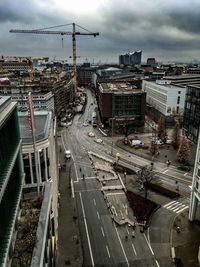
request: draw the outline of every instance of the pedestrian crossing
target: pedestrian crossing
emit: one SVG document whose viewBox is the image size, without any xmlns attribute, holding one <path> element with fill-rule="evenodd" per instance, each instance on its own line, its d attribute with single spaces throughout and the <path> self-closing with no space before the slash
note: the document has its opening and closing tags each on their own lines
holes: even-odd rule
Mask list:
<svg viewBox="0 0 200 267">
<path fill-rule="evenodd" d="M 178 214 L 182 212 L 188 208 L 189 208 L 189 205 L 181 203 L 181 202 L 176 201 L 172 201 L 168 203 L 163 206 L 165 208 L 169 210 Z"/>
</svg>

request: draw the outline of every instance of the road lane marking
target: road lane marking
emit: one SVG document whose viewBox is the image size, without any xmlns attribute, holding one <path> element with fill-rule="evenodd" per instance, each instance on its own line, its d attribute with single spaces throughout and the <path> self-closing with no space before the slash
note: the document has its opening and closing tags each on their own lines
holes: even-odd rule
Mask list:
<svg viewBox="0 0 200 267">
<path fill-rule="evenodd" d="M 132 242 L 132 247 L 135 254 L 137 257 L 137 253 L 134 245 Z"/>
<path fill-rule="evenodd" d="M 177 201 L 172 201 L 164 205 L 163 206 L 163 207 L 167 207 L 167 206 L 172 204 L 176 202 Z"/>
<path fill-rule="evenodd" d="M 93 201 L 95 206 L 96 206 L 96 202 L 94 198 Z"/>
<path fill-rule="evenodd" d="M 81 204 L 82 211 L 83 215 L 84 221 L 86 232 L 88 243 L 90 254 L 91 259 L 92 263 L 92 266 L 96 266 L 94 264 L 93 254 L 92 252 L 90 240 L 88 230 L 87 223 L 86 219 L 85 212 L 83 204 L 81 192 L 79 192 L 79 193 Z"/>
<path fill-rule="evenodd" d="M 107 252 L 108 254 L 109 259 L 110 257 L 110 253 L 107 245 L 106 246 Z"/>
<path fill-rule="evenodd" d="M 72 198 L 76 197 L 75 196 L 73 183 L 72 178 L 70 182 L 71 186 Z"/>
<path fill-rule="evenodd" d="M 160 267 L 160 266 L 157 260 L 155 260 L 156 263 L 158 267 Z"/>
<path fill-rule="evenodd" d="M 125 193 L 123 192 L 117 192 L 115 193 L 106 193 L 106 195 L 111 195 L 109 196 L 116 195 L 125 195 Z"/>
<path fill-rule="evenodd" d="M 179 211 L 177 210 L 181 209 L 187 205 L 181 203 L 179 204 L 175 207 L 168 209 L 171 210 L 174 212 Z"/>
<path fill-rule="evenodd" d="M 152 254 L 153 256 L 154 254 L 154 253 L 149 242 L 148 241 L 146 235 L 144 234 L 145 239 L 147 243 Z"/>
<path fill-rule="evenodd" d="M 172 210 L 173 211 L 177 208 L 183 205 L 184 206 L 186 206 L 182 203 L 178 203 L 178 204 L 170 206 L 171 207 L 167 207 L 168 210 Z"/>
<path fill-rule="evenodd" d="M 101 225 L 101 231 L 104 238 L 105 236 L 104 231 Z"/>
<path fill-rule="evenodd" d="M 167 169 L 161 172 L 163 173 L 164 174 L 169 170 Z"/>
<path fill-rule="evenodd" d="M 128 234 L 129 236 L 129 231 L 127 225 L 126 228 Z"/>
<path fill-rule="evenodd" d="M 118 238 L 119 241 L 124 255 L 127 265 L 128 266 L 130 266 L 128 260 L 123 246 L 118 232 L 116 227 L 114 223 L 114 227 L 116 231 Z"/>
<path fill-rule="evenodd" d="M 98 210 L 97 212 L 97 216 L 100 221 L 100 216 Z"/>
<path fill-rule="evenodd" d="M 189 207 L 190 206 L 187 206 L 178 211 L 175 213 L 179 213 L 183 211 Z"/>
<path fill-rule="evenodd" d="M 77 179 L 80 179 L 78 180 L 91 179 L 96 179 L 96 176 L 90 177 L 87 176 L 83 179 L 82 177 Z"/>
</svg>

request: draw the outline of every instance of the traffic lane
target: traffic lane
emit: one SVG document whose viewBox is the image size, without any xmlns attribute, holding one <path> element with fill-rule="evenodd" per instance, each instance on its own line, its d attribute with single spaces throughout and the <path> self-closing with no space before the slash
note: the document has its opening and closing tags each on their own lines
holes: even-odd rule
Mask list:
<svg viewBox="0 0 200 267">
<path fill-rule="evenodd" d="M 143 258 L 147 257 L 147 258 L 151 259 L 153 256 L 152 250 L 150 246 L 147 242 L 147 238 L 144 237 L 144 234 L 140 233 L 140 228 L 136 226 L 135 233 L 135 238 L 132 237 L 133 227 L 129 227 L 126 225 L 127 226 L 123 226 L 115 227 L 115 230 L 118 237 L 118 243 L 121 242 L 121 249 L 124 255 L 124 253 L 125 253 L 124 257 L 127 258 L 128 262 L 130 261 L 134 258 Z M 107 210 L 110 212 L 108 208 L 105 208 L 105 202 L 100 192 L 96 192 L 93 199 L 94 205 L 97 206 L 97 207 L 99 211 L 100 217 L 104 222 L 104 215 L 106 211 L 106 215 L 107 214 Z M 106 233 L 108 230 L 108 237 L 111 233 L 111 230 L 106 228 L 107 225 L 113 225 L 111 224 L 111 219 L 110 217 L 108 223 L 106 220 L 106 227 L 105 225 Z M 113 249 L 113 243 L 109 244 L 111 251 L 114 251 L 115 247 L 115 245 Z M 129 236 L 127 240 L 125 236 Z M 112 236 L 111 241 L 113 238 Z M 116 253 L 116 250 L 115 252 L 112 253 Z M 106 216 L 107 219 L 107 215 Z"/>
<path fill-rule="evenodd" d="M 100 226 L 101 224 L 101 229 L 102 233 L 104 236 L 107 243 L 106 247 L 108 256 L 110 256 L 110 261 L 114 264 L 110 266 L 117 266 L 118 263 L 123 264 L 120 266 L 132 266 L 127 264 L 127 262 L 125 253 L 122 246 L 121 245 L 118 237 L 113 223 L 110 214 L 110 212 L 107 207 L 104 201 L 101 191 L 90 191 L 90 189 L 88 189 L 87 193 L 90 198 L 90 204 L 92 199 L 93 206 L 96 208 L 96 216 L 99 221 Z M 83 189 L 84 185 L 83 187 L 82 185 L 82 191 Z M 88 182 L 87 185 L 88 187 Z M 90 213 L 90 208 L 89 211 Z"/>
<path fill-rule="evenodd" d="M 153 249 L 157 257 L 166 257 L 170 258 L 171 253 L 170 248 L 170 242 L 171 226 L 176 215 L 176 214 L 171 211 L 164 208 L 161 208 L 157 210 L 152 218 L 151 225 L 149 229 L 149 238 Z"/>
<path fill-rule="evenodd" d="M 105 233 L 105 237 L 107 241 L 111 257 L 114 264 L 113 266 L 117 266 L 117 264 L 121 264 L 125 266 L 131 266 L 128 262 L 127 257 L 118 235 L 115 224 L 112 219 L 111 216 L 110 212 L 104 200 L 102 192 L 98 191 L 96 192 L 91 192 L 91 195 L 93 199 L 93 205 L 96 207 L 97 211 L 97 216 L 103 227 Z"/>
<path fill-rule="evenodd" d="M 161 182 L 162 182 L 171 186 L 176 190 L 178 188 L 179 191 L 183 191 L 187 193 L 190 193 L 190 190 L 189 185 L 191 185 L 191 183 L 192 182 L 188 181 L 187 177 L 182 176 L 182 177 L 174 175 L 176 174 L 171 175 L 170 173 L 168 174 L 164 173 L 160 173 L 155 176 L 161 180 Z"/>
<path fill-rule="evenodd" d="M 104 264 L 108 267 L 111 263 L 111 259 L 107 249 L 108 245 L 105 238 L 105 234 L 104 229 L 98 218 L 97 213 L 97 211 L 94 205 L 92 200 L 93 198 L 90 193 L 90 192 L 86 191 L 88 192 L 79 192 L 79 194 L 81 194 L 83 206 L 84 208 L 86 220 L 89 227 L 88 228 L 88 235 L 90 239 L 91 249 L 93 254 L 94 262 L 96 265 L 100 264 Z"/>
</svg>

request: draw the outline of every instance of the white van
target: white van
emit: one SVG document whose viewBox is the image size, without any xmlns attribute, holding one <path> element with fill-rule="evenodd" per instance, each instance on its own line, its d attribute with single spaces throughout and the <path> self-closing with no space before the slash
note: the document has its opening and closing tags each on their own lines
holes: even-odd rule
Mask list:
<svg viewBox="0 0 200 267">
<path fill-rule="evenodd" d="M 65 157 L 66 159 L 70 159 L 71 157 L 71 151 L 69 150 L 65 150 Z"/>
<path fill-rule="evenodd" d="M 144 146 L 144 143 L 140 140 L 132 140 L 132 146 Z"/>
</svg>

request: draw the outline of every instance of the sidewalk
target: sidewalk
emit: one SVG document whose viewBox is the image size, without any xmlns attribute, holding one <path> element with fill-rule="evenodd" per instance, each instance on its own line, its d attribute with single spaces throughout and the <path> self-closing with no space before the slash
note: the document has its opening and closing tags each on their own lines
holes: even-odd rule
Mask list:
<svg viewBox="0 0 200 267">
<path fill-rule="evenodd" d="M 58 220 L 58 243 L 57 258 L 57 262 L 56 266 L 61 267 L 67 266 L 76 267 L 82 267 L 82 253 L 80 236 L 76 211 L 76 202 L 75 198 L 71 198 L 71 188 L 69 188 L 69 171 L 70 169 L 68 165 L 72 163 L 67 162 L 67 168 L 63 167 L 60 171 L 60 177 L 59 182 L 60 180 L 59 189 L 60 197 L 59 201 Z M 63 164 L 63 158 L 61 162 Z M 72 174 L 72 169 L 71 172 Z M 62 159 L 62 155 L 61 156 Z"/>
<path fill-rule="evenodd" d="M 172 230 L 172 247 L 174 247 L 175 251 L 175 257 L 178 259 L 179 265 L 178 264 L 175 266 L 194 267 L 198 267 L 200 266 L 200 262 L 198 262 L 198 255 L 200 243 L 200 207 L 197 212 L 198 216 L 196 222 L 192 222 L 188 221 L 188 210 L 182 213 L 178 216 L 175 219 Z M 178 234 L 176 230 L 177 226 L 181 227 L 180 228 L 180 234 L 179 232 Z"/>
<path fill-rule="evenodd" d="M 198 262 L 198 255 L 200 243 L 200 206 L 197 212 L 198 216 L 196 219 L 196 222 L 190 222 L 188 219 L 188 210 L 185 211 L 178 215 L 175 219 L 171 229 L 171 245 L 175 251 L 175 266 L 184 267 L 200 267 L 200 262 Z M 162 205 L 166 201 L 166 197 L 155 193 L 151 192 L 151 196 L 150 199 Z M 137 154 L 138 156 L 142 156 L 142 153 L 139 151 L 133 152 L 133 149 L 123 144 L 123 142 L 118 140 L 115 144 L 126 151 Z M 176 227 L 179 226 L 182 232 L 178 233 L 177 234 Z M 169 151 L 167 157 L 172 156 L 173 151 Z M 131 184 L 131 179 L 127 177 L 127 184 Z M 162 161 L 164 164 L 164 159 L 161 159 L 161 163 Z M 157 159 L 157 165 L 160 160 Z M 193 154 L 195 154 L 194 152 L 193 150 Z"/>
</svg>

